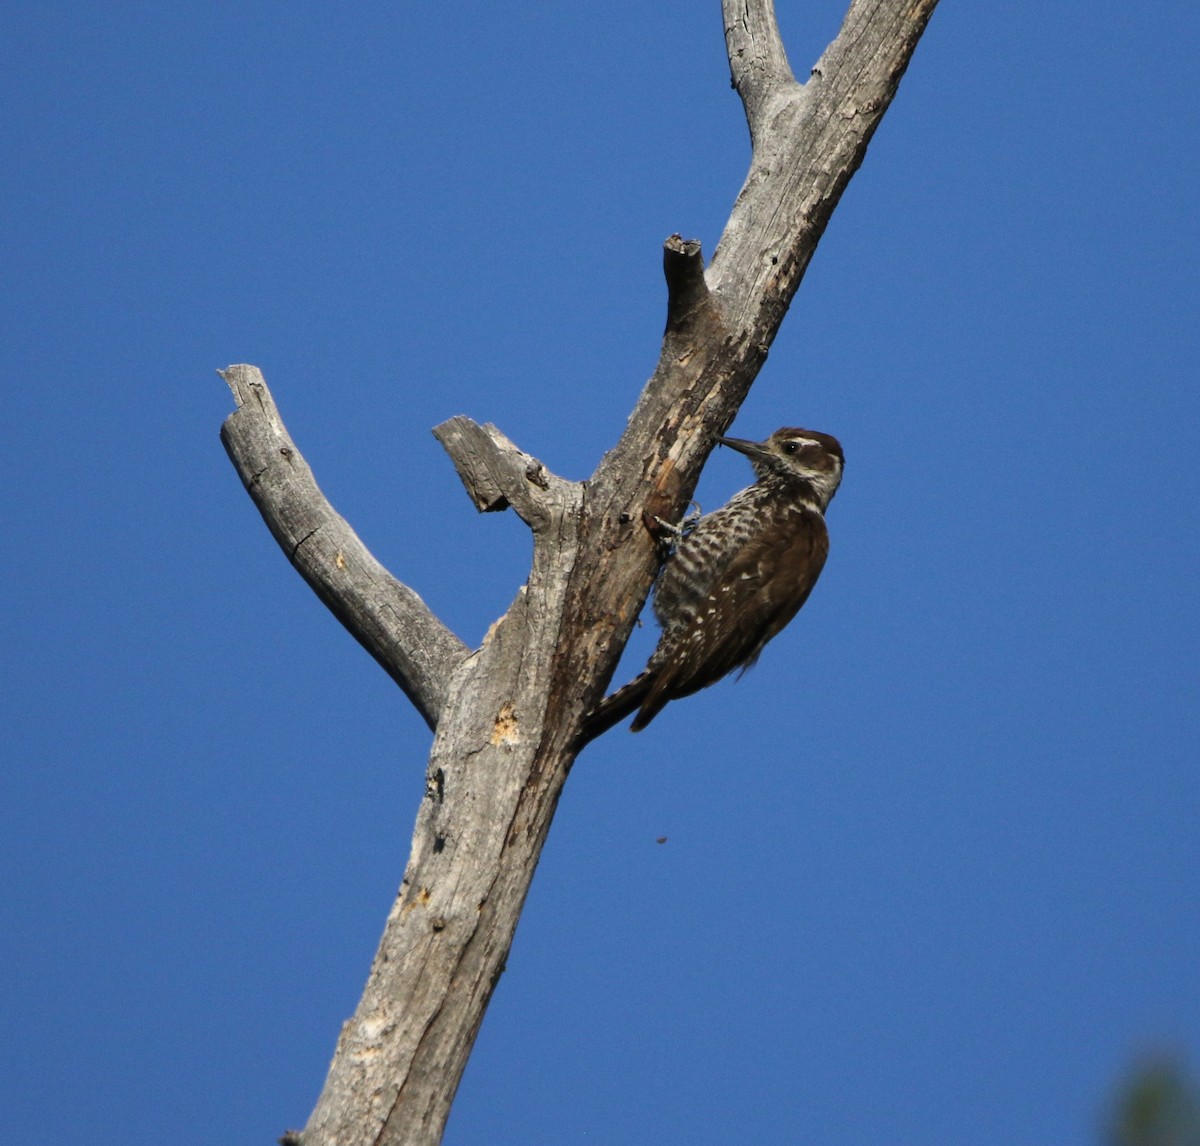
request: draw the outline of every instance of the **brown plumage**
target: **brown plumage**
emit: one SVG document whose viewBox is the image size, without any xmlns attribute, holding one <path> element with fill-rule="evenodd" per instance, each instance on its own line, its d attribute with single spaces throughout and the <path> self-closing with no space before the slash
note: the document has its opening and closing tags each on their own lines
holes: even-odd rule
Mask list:
<svg viewBox="0 0 1200 1146">
<path fill-rule="evenodd" d="M 669 701 L 694 693 L 738 669 L 752 666 L 766 644 L 786 626 L 806 601 L 824 565 L 829 545 L 823 514 L 840 482 L 844 461 L 841 445 L 830 435 L 798 428 L 782 428 L 760 443 L 725 437 L 718 441 L 748 456 L 758 480 L 681 535 L 662 570 L 655 591 L 654 610 L 663 632 L 644 672 L 602 702 L 584 724 L 589 739 L 639 709 L 630 729 L 642 730 Z"/>
</svg>

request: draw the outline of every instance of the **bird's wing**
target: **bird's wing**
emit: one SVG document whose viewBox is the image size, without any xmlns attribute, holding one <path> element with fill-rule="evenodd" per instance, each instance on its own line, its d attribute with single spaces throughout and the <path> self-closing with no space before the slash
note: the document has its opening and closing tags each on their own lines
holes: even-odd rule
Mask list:
<svg viewBox="0 0 1200 1146">
<path fill-rule="evenodd" d="M 645 703 L 649 705 L 660 696 L 669 699 L 690 694 L 717 681 L 735 668 L 751 666 L 767 642 L 780 632 L 803 605 L 820 575 L 828 553 L 828 535 L 821 514 L 806 511 L 791 529 L 765 530 L 741 549 L 696 608 L 696 622 L 677 648 L 664 650 L 659 674 Z"/>
</svg>

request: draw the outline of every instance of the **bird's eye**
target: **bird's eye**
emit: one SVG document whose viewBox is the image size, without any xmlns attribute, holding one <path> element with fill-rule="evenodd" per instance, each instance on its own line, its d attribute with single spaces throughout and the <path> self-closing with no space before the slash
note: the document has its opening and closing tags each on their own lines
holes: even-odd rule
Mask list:
<svg viewBox="0 0 1200 1146">
<path fill-rule="evenodd" d="M 782 448 L 783 452 L 790 455 L 796 453 L 799 448 L 799 444 L 793 441 L 790 441 L 783 443 Z"/>
</svg>

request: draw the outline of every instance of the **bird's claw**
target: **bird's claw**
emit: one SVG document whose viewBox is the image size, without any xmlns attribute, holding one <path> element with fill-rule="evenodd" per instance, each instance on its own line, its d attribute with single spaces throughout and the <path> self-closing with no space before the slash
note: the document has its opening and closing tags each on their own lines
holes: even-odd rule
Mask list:
<svg viewBox="0 0 1200 1146">
<path fill-rule="evenodd" d="M 677 542 L 685 537 L 696 526 L 702 515 L 701 509 L 698 503 L 693 500 L 688 503 L 689 507 L 694 507 L 690 513 L 686 514 L 679 523 L 671 523 L 655 515 L 646 514 L 647 524 L 656 535 L 667 535 L 671 542 Z"/>
</svg>

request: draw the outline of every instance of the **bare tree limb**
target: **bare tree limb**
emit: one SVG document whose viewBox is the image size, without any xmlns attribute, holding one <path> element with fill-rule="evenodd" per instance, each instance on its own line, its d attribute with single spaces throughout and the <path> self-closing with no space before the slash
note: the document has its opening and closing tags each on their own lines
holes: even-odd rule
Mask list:
<svg viewBox="0 0 1200 1146">
<path fill-rule="evenodd" d="M 237 364 L 220 373 L 232 390 L 238 409 L 226 419 L 221 432 L 222 441 L 249 494 L 290 562 L 331 611 L 404 691 L 430 727 L 435 728 L 444 703 L 451 670 L 470 650 L 436 618 L 417 594 L 394 578 L 373 556 L 346 521 L 330 505 L 315 482 L 312 472 L 287 432 L 259 369 Z"/>
<path fill-rule="evenodd" d="M 722 0 L 731 74 L 744 105 L 754 144 L 750 169 L 707 272 L 697 243 L 674 236 L 666 243 L 667 319 L 659 359 L 619 441 L 584 485 L 558 479 L 493 428 L 455 417 L 436 429 L 476 507 L 485 512 L 513 506 L 534 532 L 534 557 L 528 581 L 477 651 L 469 655 L 408 589 L 388 588 L 402 603 L 407 626 L 378 635 L 381 572 L 344 586 L 337 575 L 353 539 L 355 569 L 370 557 L 325 502 L 281 426 L 257 371 L 231 382 L 242 406 L 223 430 L 228 449 L 271 529 L 311 585 L 402 685 L 437 730 L 406 871 L 359 1006 L 345 1025 L 321 1096 L 305 1130 L 293 1138 L 305 1146 L 416 1146 L 437 1143 L 471 1047 L 504 962 L 560 793 L 578 751 L 584 719 L 602 695 L 653 581 L 660 554 L 642 516 L 678 520 L 715 440 L 736 414 L 765 357 L 826 225 L 898 84 L 937 0 L 853 0 L 842 29 L 803 85 L 794 81 L 780 40 L 771 0 Z M 235 432 L 252 401 L 257 403 L 251 444 Z M 403 667 L 397 669 L 392 639 L 405 644 Z"/>
<path fill-rule="evenodd" d="M 853 0 L 838 36 L 814 66 L 808 83 L 772 87 L 765 81 L 747 79 L 746 106 L 754 144 L 751 167 L 706 276 L 711 290 L 720 297 L 726 319 L 736 332 L 757 327 L 772 340 L 840 196 L 864 157 L 869 140 L 890 103 L 937 0 Z M 755 44 L 777 37 L 771 0 L 724 0 L 727 28 L 732 24 L 731 11 L 755 9 Z M 769 113 L 770 131 L 762 130 L 763 117 Z"/>
<path fill-rule="evenodd" d="M 464 416 L 456 416 L 436 427 L 434 433 L 451 457 L 472 501 L 481 512 L 499 511 L 512 505 L 520 517 L 536 531 L 547 519 L 547 510 L 553 507 L 564 486 L 570 485 L 549 472 L 540 462 L 521 451 L 492 424 L 480 426 Z"/>
<path fill-rule="evenodd" d="M 703 256 L 700 243 L 695 240 L 685 240 L 677 234 L 669 237 L 664 244 L 664 271 L 668 292 L 666 333 L 681 333 L 689 322 L 701 318 L 710 301 L 708 288 L 704 276 Z"/>
<path fill-rule="evenodd" d="M 771 99 L 796 85 L 778 29 L 773 0 L 723 0 L 726 45 L 733 85 L 743 102 L 752 139 L 756 141 L 767 118 L 766 114 Z"/>
</svg>

